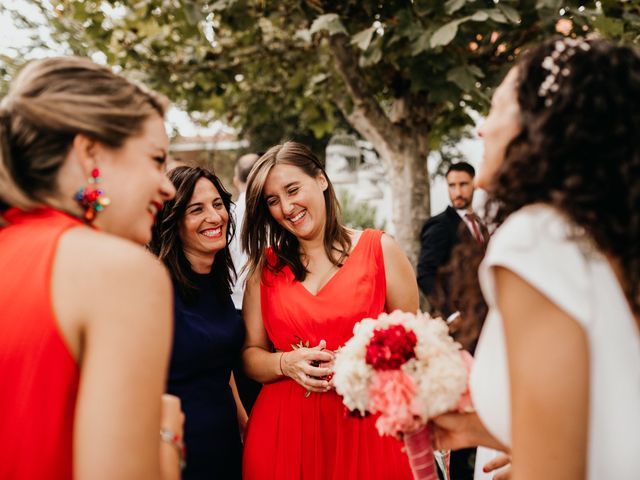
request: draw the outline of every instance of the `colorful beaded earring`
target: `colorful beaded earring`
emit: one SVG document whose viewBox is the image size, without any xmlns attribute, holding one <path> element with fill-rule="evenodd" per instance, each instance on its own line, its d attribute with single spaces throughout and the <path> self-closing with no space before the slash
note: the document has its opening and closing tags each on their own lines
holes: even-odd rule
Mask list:
<svg viewBox="0 0 640 480">
<path fill-rule="evenodd" d="M 84 210 L 84 218 L 89 223 L 93 222 L 97 214 L 110 204 L 110 199 L 104 195 L 103 190 L 97 187 L 97 184 L 101 182 L 100 171 L 97 167 L 91 171 L 91 175 L 88 180 L 89 185 L 85 187 L 81 187 L 73 197 Z"/>
</svg>

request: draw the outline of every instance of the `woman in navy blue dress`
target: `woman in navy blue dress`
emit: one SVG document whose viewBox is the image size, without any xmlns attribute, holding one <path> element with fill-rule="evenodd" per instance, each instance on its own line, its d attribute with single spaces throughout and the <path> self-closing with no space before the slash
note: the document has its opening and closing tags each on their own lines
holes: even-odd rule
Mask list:
<svg viewBox="0 0 640 480">
<path fill-rule="evenodd" d="M 239 357 L 244 335 L 242 320 L 238 316 L 230 296 L 232 277 L 235 274 L 227 246 L 234 230 L 233 220 L 229 215 L 231 196 L 213 173 L 199 167 L 177 167 L 168 174 L 176 189 L 176 198 L 167 203 L 158 215 L 150 248 L 163 261 L 170 271 L 174 287 L 175 322 L 173 348 L 169 369 L 168 392 L 181 398 L 185 419 L 185 441 L 187 452 L 187 463 L 183 473 L 183 480 L 241 479 L 241 430 L 246 423 L 246 414 L 237 394 L 231 370 Z"/>
</svg>

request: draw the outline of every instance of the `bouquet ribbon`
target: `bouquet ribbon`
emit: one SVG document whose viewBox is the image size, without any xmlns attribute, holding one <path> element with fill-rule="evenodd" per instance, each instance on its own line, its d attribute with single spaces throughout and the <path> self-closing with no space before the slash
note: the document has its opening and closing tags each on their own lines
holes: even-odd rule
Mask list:
<svg viewBox="0 0 640 480">
<path fill-rule="evenodd" d="M 428 426 L 426 425 L 412 433 L 404 434 L 405 449 L 407 454 L 413 475 L 415 480 L 438 480 L 437 468 L 435 462 L 431 441 L 431 436 Z"/>
</svg>

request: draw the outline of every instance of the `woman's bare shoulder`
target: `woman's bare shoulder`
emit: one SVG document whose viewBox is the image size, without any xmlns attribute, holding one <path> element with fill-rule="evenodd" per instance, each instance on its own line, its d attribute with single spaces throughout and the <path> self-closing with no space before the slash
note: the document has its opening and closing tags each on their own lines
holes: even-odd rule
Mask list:
<svg viewBox="0 0 640 480">
<path fill-rule="evenodd" d="M 386 233 L 382 232 L 380 239 L 382 249 L 385 256 L 393 255 L 394 256 L 399 255 L 404 256 L 404 253 L 399 245 L 395 239 L 390 235 Z"/>
<path fill-rule="evenodd" d="M 60 239 L 53 272 L 54 290 L 63 296 L 63 300 L 72 297 L 76 299 L 74 303 L 80 308 L 91 308 L 92 304 L 107 304 L 135 299 L 135 304 L 149 304 L 157 295 L 170 296 L 171 288 L 169 277 L 164 265 L 142 246 L 120 238 L 85 228 L 77 228 L 67 231 Z"/>
<path fill-rule="evenodd" d="M 141 350 L 161 348 L 170 338 L 172 291 L 168 274 L 162 263 L 141 246 L 119 238 L 85 228 L 74 228 L 64 233 L 60 239 L 52 271 L 52 304 L 58 324 L 74 358 L 80 358 L 84 341 L 89 337 L 102 343 L 121 334 L 139 341 Z M 147 335 L 150 330 L 155 331 L 153 336 Z"/>
<path fill-rule="evenodd" d="M 82 270 L 95 270 L 95 274 L 102 276 L 107 273 L 118 274 L 141 273 L 144 277 L 145 273 L 158 274 L 165 270 L 160 261 L 143 247 L 125 239 L 86 228 L 75 228 L 66 232 L 60 240 L 57 258 L 57 262 L 67 264 L 71 268 L 76 268 Z"/>
</svg>

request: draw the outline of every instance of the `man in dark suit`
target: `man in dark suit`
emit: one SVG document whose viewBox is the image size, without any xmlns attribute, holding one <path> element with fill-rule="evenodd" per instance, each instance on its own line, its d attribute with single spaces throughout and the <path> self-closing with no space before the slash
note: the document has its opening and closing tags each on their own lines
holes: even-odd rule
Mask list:
<svg viewBox="0 0 640 480">
<path fill-rule="evenodd" d="M 417 277 L 419 286 L 429 302 L 431 310 L 440 314 L 447 318 L 457 311 L 455 299 L 451 299 L 452 285 L 451 270 L 448 266 L 453 248 L 461 242 L 471 242 L 484 250 L 488 237 L 486 229 L 472 210 L 475 169 L 466 162 L 452 164 L 447 172 L 446 177 L 451 204 L 441 213 L 427 220 L 422 229 L 421 238 L 421 249 L 417 267 Z"/>
<path fill-rule="evenodd" d="M 426 295 L 432 314 L 437 314 L 445 318 L 453 316 L 458 311 L 464 319 L 464 326 L 461 332 L 463 338 L 457 338 L 452 323 L 452 334 L 473 354 L 480 327 L 486 313 L 486 305 L 475 305 L 469 310 L 462 300 L 465 288 L 480 289 L 476 281 L 474 285 L 464 285 L 460 283 L 465 275 L 461 275 L 463 269 L 477 268 L 477 262 L 483 255 L 489 234 L 472 209 L 475 169 L 467 162 L 459 162 L 449 167 L 446 177 L 451 204 L 441 213 L 426 221 L 421 232 L 421 249 L 417 267 L 417 276 L 420 289 Z M 451 453 L 450 474 L 452 480 L 474 480 L 475 449 L 466 449 Z M 452 256 L 452 252 L 456 246 L 460 246 L 458 252 Z"/>
</svg>

